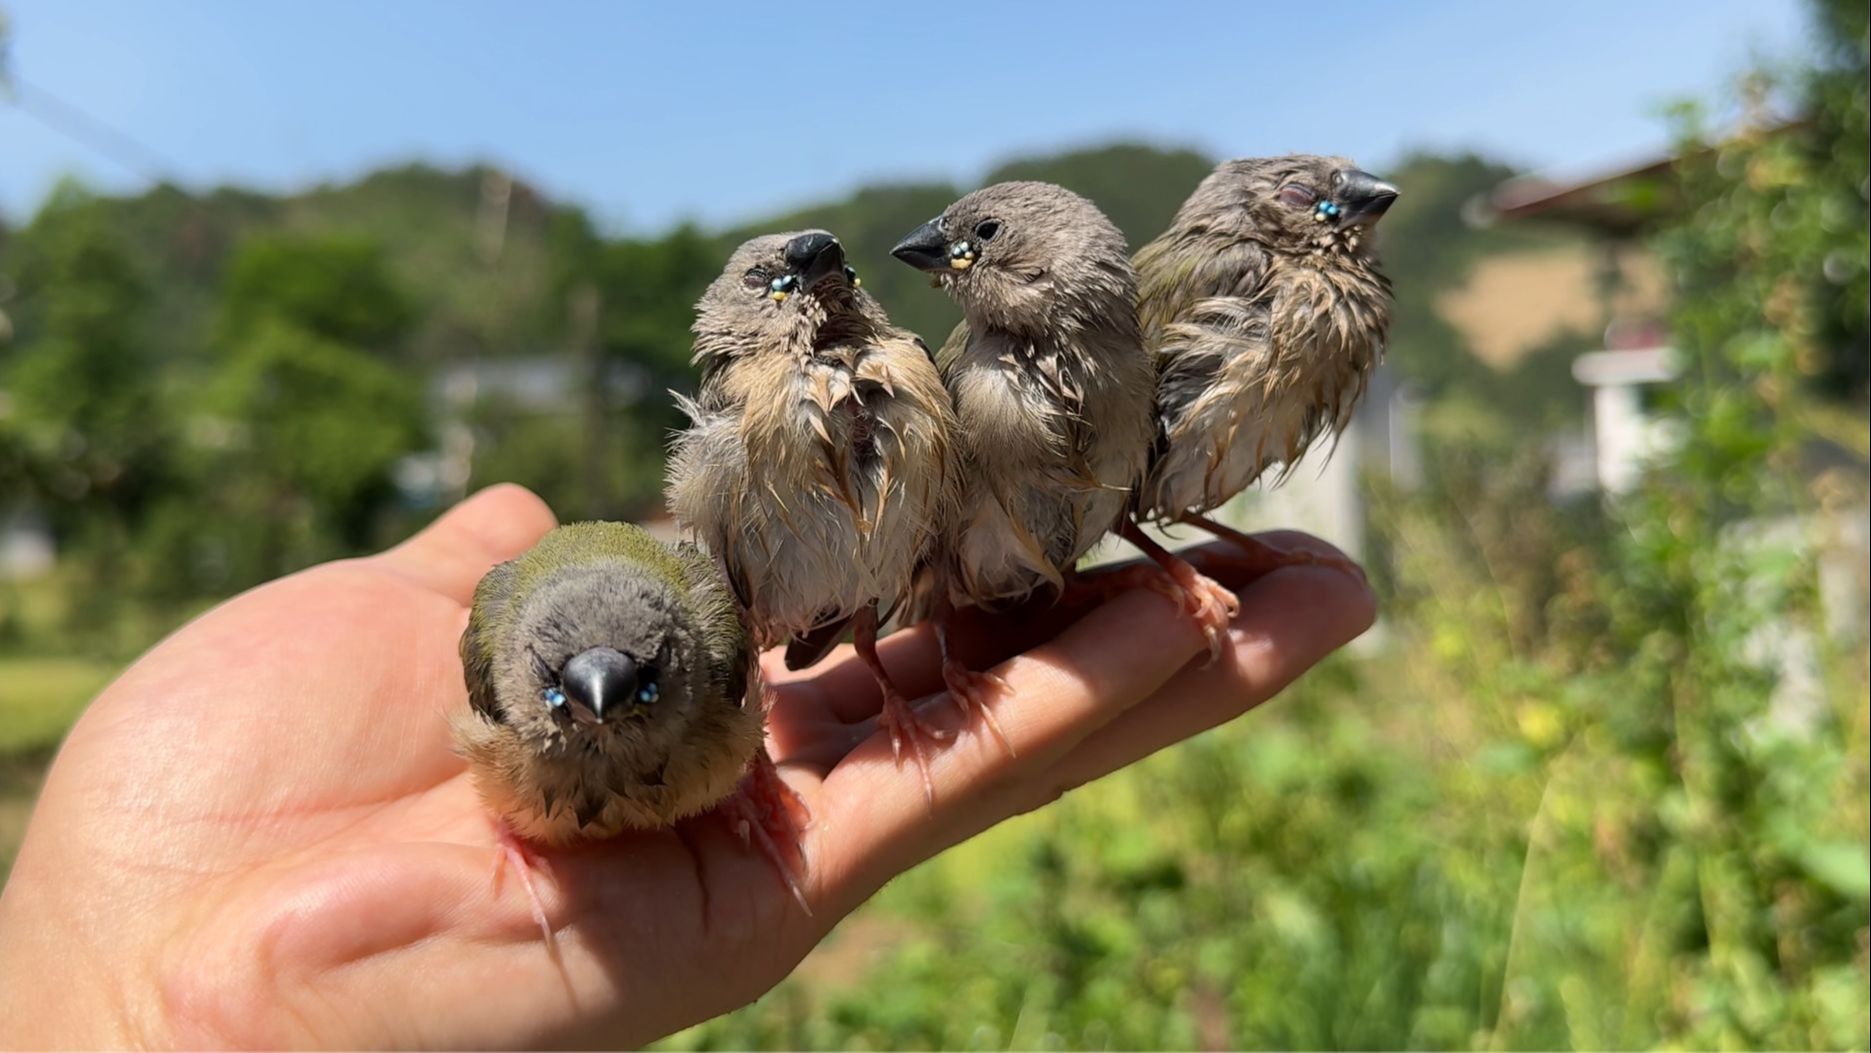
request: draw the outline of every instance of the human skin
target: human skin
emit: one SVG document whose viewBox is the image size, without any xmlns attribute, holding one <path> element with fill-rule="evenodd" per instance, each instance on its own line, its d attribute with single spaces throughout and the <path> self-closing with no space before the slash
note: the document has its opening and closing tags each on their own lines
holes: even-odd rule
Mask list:
<svg viewBox="0 0 1871 1053">
<path fill-rule="evenodd" d="M 1327 567 L 1291 567 L 1246 583 L 1218 547 L 1190 554 L 1202 570 L 1239 591 L 1241 606 L 1220 662 L 1206 666 L 1202 633 L 1157 593 L 1138 589 L 1093 606 L 1042 607 L 958 623 L 957 647 L 1015 687 L 996 712 L 1015 753 L 974 731 L 931 760 L 936 803 L 928 804 L 917 772 L 897 770 L 875 720 L 881 703 L 873 677 L 845 647 L 815 672 L 786 677 L 777 652 L 764 665 L 779 687 L 768 745 L 814 819 L 804 835 L 810 916 L 787 893 L 768 862 L 717 816 L 543 855 L 537 882 L 556 940 L 549 951 L 514 880 L 491 880 L 496 835 L 450 743 L 446 715 L 466 705 L 456 647 L 474 584 L 494 563 L 519 555 L 555 523 L 531 493 L 506 485 L 475 495 L 403 545 L 377 556 L 328 564 L 267 584 L 222 604 L 154 648 L 104 691 L 73 729 L 50 772 L 0 904 L 0 1043 L 22 1047 L 186 1046 L 458 1047 L 635 1046 L 750 1002 L 784 978 L 838 921 L 899 872 L 1010 817 L 1252 708 L 1370 625 L 1374 602 L 1361 580 Z M 934 636 L 922 627 L 886 638 L 882 658 L 912 697 L 942 690 Z M 959 731 L 963 720 L 945 698 L 923 704 L 932 724 Z M 1331 553 L 1321 541 L 1287 533 L 1276 542 Z"/>
</svg>

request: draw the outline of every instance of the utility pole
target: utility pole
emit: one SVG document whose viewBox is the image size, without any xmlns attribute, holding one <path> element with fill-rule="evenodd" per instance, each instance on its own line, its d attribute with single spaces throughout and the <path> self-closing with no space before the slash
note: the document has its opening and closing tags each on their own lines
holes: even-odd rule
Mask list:
<svg viewBox="0 0 1871 1053">
<path fill-rule="evenodd" d="M 609 485 L 610 474 L 608 461 L 611 455 L 606 362 L 598 329 L 601 310 L 601 293 L 595 284 L 587 280 L 574 287 L 570 299 L 570 331 L 574 361 L 578 367 L 573 374 L 583 383 L 583 441 L 584 509 L 587 518 L 600 519 L 614 514 Z"/>
<path fill-rule="evenodd" d="M 476 218 L 476 248 L 482 264 L 490 273 L 497 270 L 503 252 L 507 231 L 513 182 L 512 177 L 497 167 L 490 166 L 482 172 L 481 199 Z"/>
</svg>

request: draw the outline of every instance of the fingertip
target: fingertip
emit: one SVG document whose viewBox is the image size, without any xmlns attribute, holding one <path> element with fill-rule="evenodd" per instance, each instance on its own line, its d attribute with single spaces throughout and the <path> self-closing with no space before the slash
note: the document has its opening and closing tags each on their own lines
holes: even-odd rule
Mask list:
<svg viewBox="0 0 1871 1053">
<path fill-rule="evenodd" d="M 1375 623 L 1377 600 L 1367 581 L 1348 571 L 1324 564 L 1286 567 L 1268 573 L 1237 591 L 1242 608 L 1229 633 L 1238 658 L 1246 660 L 1250 653 L 1264 658 L 1271 649 L 1295 675 L 1363 634 Z"/>
<path fill-rule="evenodd" d="M 425 529 L 376 558 L 376 563 L 464 603 L 472 594 L 476 582 L 494 565 L 514 558 L 526 551 L 556 525 L 556 519 L 543 501 L 522 486 L 500 483 L 473 494 L 442 514 Z"/>
<path fill-rule="evenodd" d="M 434 524 L 431 531 L 450 524 L 477 540 L 497 562 L 514 557 L 530 548 L 545 534 L 558 525 L 557 517 L 543 500 L 527 488 L 515 483 L 503 482 L 490 485 L 464 499 Z"/>
</svg>

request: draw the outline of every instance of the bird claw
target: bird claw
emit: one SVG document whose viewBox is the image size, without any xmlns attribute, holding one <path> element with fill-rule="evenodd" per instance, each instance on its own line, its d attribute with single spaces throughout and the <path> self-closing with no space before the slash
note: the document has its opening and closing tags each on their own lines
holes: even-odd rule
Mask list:
<svg viewBox="0 0 1871 1053">
<path fill-rule="evenodd" d="M 496 841 L 492 878 L 494 892 L 498 897 L 506 869 L 512 867 L 528 900 L 532 919 L 538 926 L 549 949 L 557 950 L 555 934 L 547 918 L 543 903 L 532 878 L 533 871 L 551 874 L 544 859 L 502 821 L 494 820 Z"/>
<path fill-rule="evenodd" d="M 928 725 L 908 702 L 894 692 L 887 692 L 879 719 L 880 724 L 889 734 L 894 764 L 900 769 L 903 763 L 903 753 L 909 752 L 918 768 L 927 803 L 933 808 L 935 797 L 929 762 L 924 746 L 925 740 L 944 743 L 954 738 L 954 733 Z"/>
<path fill-rule="evenodd" d="M 745 845 L 757 846 L 773 865 L 783 885 L 809 917 L 813 912 L 804 892 L 805 862 L 802 840 L 804 831 L 810 826 L 810 811 L 803 800 L 779 775 L 773 762 L 763 748 L 758 753 L 740 787 L 730 799 L 726 808 L 732 827 Z"/>
<path fill-rule="evenodd" d="M 1187 561 L 1159 547 L 1154 546 L 1144 549 L 1155 563 L 1134 566 L 1100 577 L 1099 585 L 1113 589 L 1146 588 L 1168 598 L 1194 620 L 1203 633 L 1208 653 L 1207 665 L 1213 665 L 1220 657 L 1225 647 L 1228 626 L 1239 613 L 1239 598 L 1229 589 L 1198 571 Z"/>
<path fill-rule="evenodd" d="M 1012 686 L 1002 677 L 987 671 L 972 671 L 954 658 L 943 662 L 942 673 L 946 687 L 959 709 L 968 717 L 978 712 L 1010 757 L 1018 755 L 989 704 L 991 694 L 1009 696 L 1013 694 Z"/>
<path fill-rule="evenodd" d="M 1208 647 L 1209 655 L 1206 665 L 1212 665 L 1220 658 L 1225 644 L 1228 627 L 1239 612 L 1239 600 L 1232 591 L 1197 571 L 1185 562 L 1181 562 L 1180 568 L 1169 569 L 1170 576 L 1184 579 L 1175 583 L 1178 591 L 1190 606 L 1190 612 L 1203 632 Z M 1186 571 L 1186 576 L 1178 573 L 1178 569 Z"/>
</svg>

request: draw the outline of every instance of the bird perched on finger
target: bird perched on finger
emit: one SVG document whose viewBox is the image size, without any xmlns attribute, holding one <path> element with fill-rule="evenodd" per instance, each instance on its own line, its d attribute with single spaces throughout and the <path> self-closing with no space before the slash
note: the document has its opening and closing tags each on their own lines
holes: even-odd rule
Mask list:
<svg viewBox="0 0 1871 1053">
<path fill-rule="evenodd" d="M 528 874 L 528 844 L 553 846 L 614 836 L 627 829 L 662 829 L 729 799 L 744 836 L 758 837 L 796 897 L 800 886 L 780 843 L 796 849 L 796 832 L 775 822 L 792 819 L 798 809 L 764 752 L 762 709 L 748 700 L 753 655 L 728 589 L 711 558 L 691 545 L 670 546 L 629 524 L 588 522 L 556 527 L 521 557 L 494 567 L 478 584 L 460 647 L 469 706 L 452 721 L 458 748 L 468 761 L 473 782 L 500 829 L 502 861 L 516 863 L 543 932 L 552 937 Z"/>
<path fill-rule="evenodd" d="M 1243 546 L 1269 567 L 1320 561 L 1310 554 L 1281 552 L 1205 516 L 1277 466 L 1283 478 L 1321 435 L 1341 433 L 1384 352 L 1390 315 L 1390 285 L 1372 248 L 1371 230 L 1398 196 L 1397 188 L 1341 158 L 1297 155 L 1224 161 L 1182 205 L 1169 230 L 1137 253 L 1140 322 L 1158 365 L 1155 450 L 1139 503 L 1143 515 L 1158 522 L 1191 522 Z"/>
<path fill-rule="evenodd" d="M 960 666 L 947 652 L 947 615 L 954 606 L 996 606 L 1018 601 L 1041 589 L 1062 589 L 1077 560 L 1111 530 L 1130 526 L 1129 511 L 1152 441 L 1155 376 L 1135 312 L 1136 280 L 1123 235 L 1090 200 L 1055 184 L 1022 181 L 992 185 L 966 195 L 904 238 L 892 251 L 897 258 L 934 276 L 966 316 L 936 356 L 959 419 L 964 481 L 961 501 L 945 529 L 934 569 L 934 620 L 944 653 L 944 678 L 957 704 L 988 716 L 987 693 L 1000 685 Z M 1158 548 L 1151 552 L 1176 577 L 1161 583 L 1215 635 L 1233 614 L 1233 595 Z"/>
<path fill-rule="evenodd" d="M 934 794 L 922 741 L 938 734 L 923 724 L 876 656 L 877 625 L 904 596 L 953 500 L 954 414 L 927 348 L 917 337 L 893 326 L 877 301 L 862 290 L 838 240 L 824 230 L 756 237 L 739 247 L 697 304 L 693 349 L 703 374 L 696 398 L 681 400 L 692 424 L 675 438 L 667 499 L 679 523 L 718 555 L 760 649 L 787 641 L 787 665 L 796 669 L 815 663 L 849 628 L 884 697 L 880 717 L 899 765 L 906 750 L 914 756 L 928 794 Z"/>
</svg>

